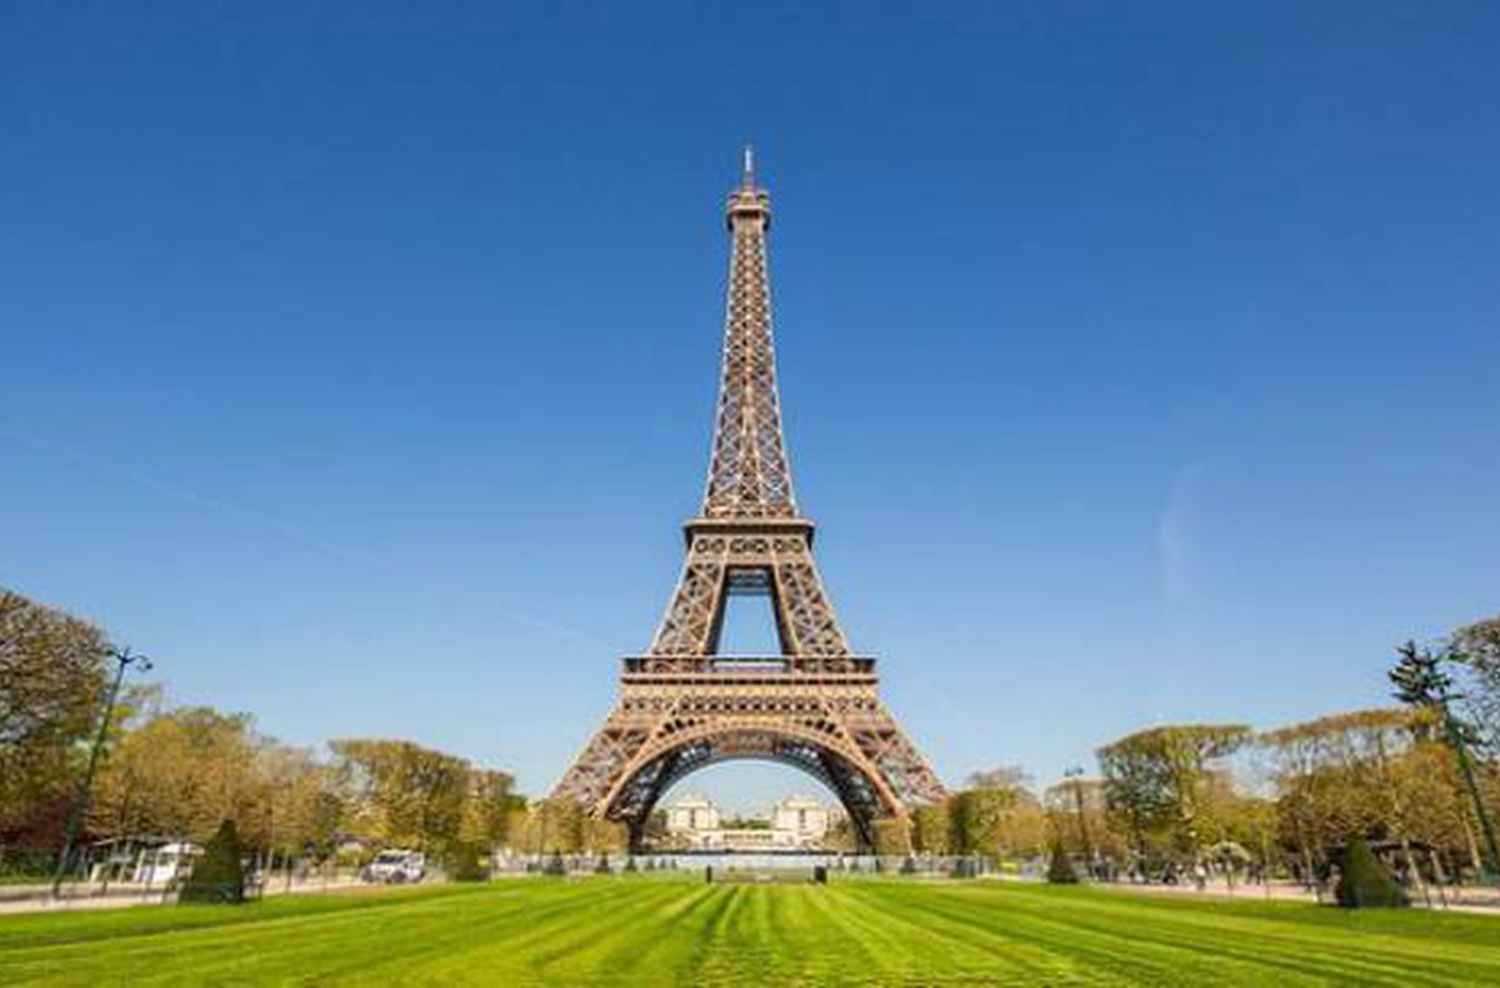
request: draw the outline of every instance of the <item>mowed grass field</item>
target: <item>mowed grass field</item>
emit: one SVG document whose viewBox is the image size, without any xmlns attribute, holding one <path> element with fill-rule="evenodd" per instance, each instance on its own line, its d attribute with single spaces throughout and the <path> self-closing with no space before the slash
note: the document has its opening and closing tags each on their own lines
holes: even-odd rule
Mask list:
<svg viewBox="0 0 1500 988">
<path fill-rule="evenodd" d="M 809 885 L 704 885 L 684 879 L 632 876 L 564 881 L 541 879 L 358 894 L 283 898 L 243 907 L 162 907 L 0 917 L 0 985 L 308 984 L 329 985 L 918 985 L 1091 984 L 1190 985 L 1500 985 L 1500 918 L 1414 911 L 1347 911 L 1296 904 L 1209 901 L 985 882 L 933 883 L 849 879 L 823 888 Z"/>
</svg>

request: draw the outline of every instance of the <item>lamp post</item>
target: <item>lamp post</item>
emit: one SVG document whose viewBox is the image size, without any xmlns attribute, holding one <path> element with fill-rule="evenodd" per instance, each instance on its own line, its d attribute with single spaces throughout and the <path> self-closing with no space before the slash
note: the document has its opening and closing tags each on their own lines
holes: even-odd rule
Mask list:
<svg viewBox="0 0 1500 988">
<path fill-rule="evenodd" d="M 1084 771 L 1082 767 L 1075 766 L 1065 770 L 1064 776 L 1072 781 L 1072 787 L 1082 847 L 1089 872 L 1092 877 L 1094 865 L 1094 854 L 1087 826 L 1085 813 L 1082 782 Z"/>
<path fill-rule="evenodd" d="M 109 647 L 108 655 L 118 664 L 108 690 L 102 714 L 91 748 L 87 768 L 66 827 L 65 838 L 52 884 L 52 897 L 57 898 L 72 857 L 78 831 L 87 812 L 92 793 L 92 786 L 109 726 L 127 668 L 134 666 L 141 671 L 148 671 L 153 667 L 149 659 L 126 648 Z"/>
</svg>

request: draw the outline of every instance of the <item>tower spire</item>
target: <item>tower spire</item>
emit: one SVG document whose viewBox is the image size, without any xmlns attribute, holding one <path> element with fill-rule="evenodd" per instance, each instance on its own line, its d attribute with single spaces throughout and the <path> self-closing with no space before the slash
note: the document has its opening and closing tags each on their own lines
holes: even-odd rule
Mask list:
<svg viewBox="0 0 1500 988">
<path fill-rule="evenodd" d="M 720 392 L 703 515 L 712 518 L 796 517 L 796 513 L 782 430 L 772 335 L 770 293 L 766 246 L 771 211 L 769 194 L 755 184 L 752 148 L 745 147 L 741 184 L 729 194 L 726 212 L 732 239 Z"/>
</svg>

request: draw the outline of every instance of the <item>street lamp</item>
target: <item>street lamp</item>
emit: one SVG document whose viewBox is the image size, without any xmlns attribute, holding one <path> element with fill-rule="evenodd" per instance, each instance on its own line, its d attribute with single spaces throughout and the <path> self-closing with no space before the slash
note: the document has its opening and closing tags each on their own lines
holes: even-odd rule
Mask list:
<svg viewBox="0 0 1500 988">
<path fill-rule="evenodd" d="M 87 768 L 67 824 L 64 842 L 53 881 L 52 896 L 57 899 L 71 859 L 78 831 L 87 812 L 92 793 L 92 786 L 105 739 L 127 668 L 133 666 L 143 672 L 152 669 L 152 662 L 146 657 L 128 649 L 110 646 L 107 653 L 118 665 L 106 695 L 106 699 L 99 725 L 92 744 Z"/>
<path fill-rule="evenodd" d="M 1082 767 L 1075 766 L 1064 770 L 1064 776 L 1071 780 L 1080 835 L 1088 870 L 1092 876 L 1095 861 L 1093 849 L 1087 826 L 1084 805 L 1082 778 L 1084 771 Z"/>
</svg>

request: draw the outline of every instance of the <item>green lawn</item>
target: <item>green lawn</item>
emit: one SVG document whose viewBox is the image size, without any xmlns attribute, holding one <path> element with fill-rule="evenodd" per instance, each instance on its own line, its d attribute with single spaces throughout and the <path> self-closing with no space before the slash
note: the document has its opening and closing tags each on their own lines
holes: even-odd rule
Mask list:
<svg viewBox="0 0 1500 988">
<path fill-rule="evenodd" d="M 833 885 L 702 885 L 689 880 L 641 876 L 566 881 L 541 879 L 357 895 L 293 897 L 244 907 L 157 907 L 0 918 L 0 985 L 239 984 L 753 985 L 1235 984 L 1500 985 L 1500 919 L 1409 910 L 1352 912 L 1296 904 L 1230 903 L 981 882 L 952 884 L 836 879 Z"/>
</svg>

